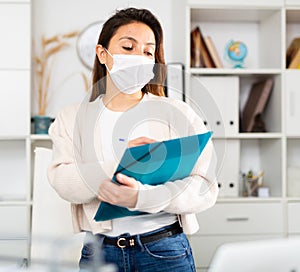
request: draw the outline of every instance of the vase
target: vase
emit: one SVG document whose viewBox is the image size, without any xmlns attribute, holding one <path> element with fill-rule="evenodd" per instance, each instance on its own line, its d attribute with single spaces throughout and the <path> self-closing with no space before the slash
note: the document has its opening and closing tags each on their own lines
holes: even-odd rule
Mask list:
<svg viewBox="0 0 300 272">
<path fill-rule="evenodd" d="M 34 134 L 48 134 L 48 130 L 50 126 L 51 122 L 51 117 L 47 116 L 40 116 L 36 115 L 38 116 L 33 116 L 34 126 Z"/>
</svg>

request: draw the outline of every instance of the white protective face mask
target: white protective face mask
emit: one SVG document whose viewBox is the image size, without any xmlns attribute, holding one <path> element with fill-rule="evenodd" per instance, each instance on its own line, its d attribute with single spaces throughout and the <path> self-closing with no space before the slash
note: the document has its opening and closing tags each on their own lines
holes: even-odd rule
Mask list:
<svg viewBox="0 0 300 272">
<path fill-rule="evenodd" d="M 108 71 L 113 82 L 120 91 L 127 94 L 132 94 L 142 89 L 154 76 L 153 70 L 154 64 L 154 60 L 141 55 L 137 55 L 117 54 L 112 55 L 107 49 L 105 49 L 109 55 L 113 58 L 113 65 L 111 70 L 109 70 L 106 64 L 105 64 Z"/>
</svg>

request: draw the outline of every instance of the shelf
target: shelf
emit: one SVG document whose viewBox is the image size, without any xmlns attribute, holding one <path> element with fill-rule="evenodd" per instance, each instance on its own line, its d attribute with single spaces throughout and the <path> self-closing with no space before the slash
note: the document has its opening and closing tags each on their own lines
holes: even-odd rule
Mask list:
<svg viewBox="0 0 300 272">
<path fill-rule="evenodd" d="M 300 202 L 300 197 L 287 197 L 287 201 L 290 202 Z"/>
<path fill-rule="evenodd" d="M 218 22 L 231 22 L 235 23 L 248 22 L 258 22 L 263 21 L 267 18 L 280 11 L 280 8 L 273 8 L 271 7 L 267 9 L 255 8 L 239 8 L 227 7 L 221 8 L 223 7 L 217 7 L 207 8 L 207 7 L 200 9 L 199 6 L 191 6 L 192 10 L 191 15 L 191 20 L 194 21 L 201 17 L 201 21 Z"/>
<path fill-rule="evenodd" d="M 243 76 L 250 75 L 280 75 L 282 71 L 281 69 L 233 69 L 229 69 L 223 68 L 225 69 L 209 68 L 190 68 L 190 73 L 193 75 L 239 75 Z"/>
<path fill-rule="evenodd" d="M 49 141 L 51 140 L 49 135 L 35 134 L 31 134 L 30 137 L 31 140 L 42 140 Z"/>
<path fill-rule="evenodd" d="M 258 198 L 260 197 L 224 197 L 223 198 L 219 198 L 217 201 L 217 203 L 232 203 L 230 202 L 239 203 L 256 203 L 261 202 L 259 203 L 277 202 L 281 202 L 282 200 L 282 198 L 278 197 Z"/>
<path fill-rule="evenodd" d="M 293 140 L 293 139 L 297 140 L 300 139 L 300 135 L 288 135 L 286 136 L 288 140 Z"/>
<path fill-rule="evenodd" d="M 3 141 L 12 140 L 26 140 L 28 137 L 28 135 L 7 135 L 3 136 L 4 135 L 0 136 L 0 140 L 5 140 Z"/>
<path fill-rule="evenodd" d="M 13 237 L 15 236 L 8 236 L 10 237 L 6 236 L 2 237 L 0 235 L 0 241 L 10 241 L 21 240 L 25 240 L 25 241 L 29 240 L 30 237 L 23 236 L 19 236 Z"/>
<path fill-rule="evenodd" d="M 282 135 L 281 133 L 239 133 L 238 135 L 234 136 L 231 135 L 231 136 L 218 137 L 213 137 L 213 139 L 281 139 Z"/>
<path fill-rule="evenodd" d="M 26 205 L 30 206 L 32 205 L 32 201 L 20 200 L 0 200 L 0 206 L 26 206 Z"/>
</svg>

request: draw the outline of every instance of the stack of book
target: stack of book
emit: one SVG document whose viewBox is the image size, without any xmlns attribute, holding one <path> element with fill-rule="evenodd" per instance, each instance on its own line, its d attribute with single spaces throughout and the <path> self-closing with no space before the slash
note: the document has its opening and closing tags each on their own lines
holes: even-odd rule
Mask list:
<svg viewBox="0 0 300 272">
<path fill-rule="evenodd" d="M 213 42 L 211 37 L 209 36 L 204 36 L 201 31 L 199 27 L 196 27 L 195 29 L 191 31 L 191 67 L 195 67 L 200 68 L 202 67 L 207 68 L 221 68 L 224 66 L 223 65 L 216 49 Z"/>
<path fill-rule="evenodd" d="M 286 57 L 286 68 L 291 69 L 300 69 L 300 37 L 296 38 L 294 38 L 287 50 Z"/>
</svg>

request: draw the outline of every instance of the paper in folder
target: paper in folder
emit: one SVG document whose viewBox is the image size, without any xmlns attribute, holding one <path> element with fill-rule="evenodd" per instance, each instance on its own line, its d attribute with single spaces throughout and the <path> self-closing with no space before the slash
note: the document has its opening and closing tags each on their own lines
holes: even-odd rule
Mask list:
<svg viewBox="0 0 300 272">
<path fill-rule="evenodd" d="M 112 179 L 112 181 L 118 183 L 115 176 L 119 173 L 132 177 L 143 184 L 156 185 L 162 184 L 168 181 L 173 181 L 187 177 L 191 172 L 212 134 L 210 131 L 203 134 L 199 134 L 180 138 L 133 147 L 126 149 L 116 170 Z M 126 216 L 130 216 L 144 214 L 143 212 L 135 211 L 130 211 L 126 208 L 109 204 L 102 201 L 94 218 L 97 221 L 102 221 L 109 220 Z"/>
</svg>

